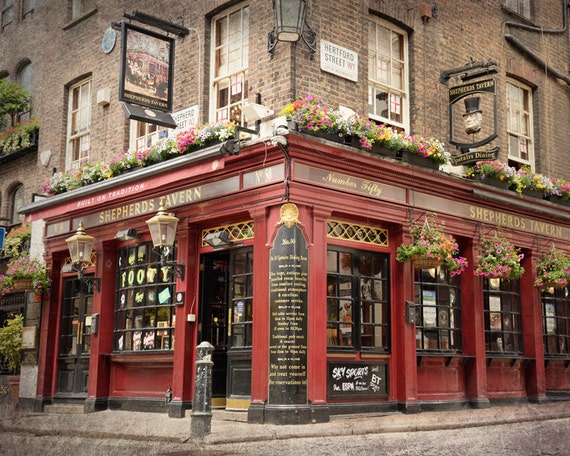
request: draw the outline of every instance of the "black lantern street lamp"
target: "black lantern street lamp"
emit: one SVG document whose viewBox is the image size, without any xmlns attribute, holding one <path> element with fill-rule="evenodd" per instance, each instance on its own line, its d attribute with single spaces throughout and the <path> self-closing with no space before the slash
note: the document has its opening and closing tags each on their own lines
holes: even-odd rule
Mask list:
<svg viewBox="0 0 570 456">
<path fill-rule="evenodd" d="M 164 204 L 164 198 L 161 198 L 158 213 L 146 222 L 149 228 L 154 247 L 159 249 L 160 252 L 161 264 L 167 265 L 166 258 L 171 248 L 174 247 L 176 231 L 179 219 L 173 215 L 175 214 L 167 213 Z M 176 278 L 184 279 L 184 265 L 173 263 Z"/>
<path fill-rule="evenodd" d="M 83 223 L 81 220 L 75 234 L 67 239 L 66 240 L 71 257 L 72 269 L 78 272 L 77 278 L 81 282 L 91 286 L 98 291 L 100 290 L 100 279 L 95 277 L 85 277 L 84 271 L 88 266 L 92 264 L 91 257 L 95 240 L 93 236 L 86 234 Z"/>
<path fill-rule="evenodd" d="M 314 55 L 316 51 L 316 34 L 306 22 L 306 9 L 307 5 L 306 0 L 273 0 L 275 22 L 274 27 L 268 34 L 268 51 L 273 58 L 274 49 L 278 41 L 297 43 L 301 38 L 311 51 L 311 59 L 314 59 Z"/>
</svg>

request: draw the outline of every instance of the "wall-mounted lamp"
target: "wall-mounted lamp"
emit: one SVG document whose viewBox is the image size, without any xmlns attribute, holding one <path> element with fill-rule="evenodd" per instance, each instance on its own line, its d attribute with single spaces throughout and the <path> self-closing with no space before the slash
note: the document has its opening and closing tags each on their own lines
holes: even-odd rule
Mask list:
<svg viewBox="0 0 570 456">
<path fill-rule="evenodd" d="M 229 239 L 229 235 L 227 231 L 221 230 L 222 231 L 211 232 L 205 236 L 204 241 L 209 245 L 215 248 L 222 248 L 227 247 L 231 245 L 231 241 Z"/>
<path fill-rule="evenodd" d="M 273 5 L 274 9 L 275 25 L 273 29 L 268 33 L 268 51 L 272 58 L 274 53 L 274 49 L 278 41 L 291 42 L 298 42 L 301 38 L 311 51 L 311 59 L 314 59 L 314 55 L 316 51 L 316 34 L 306 22 L 306 0 L 274 0 Z"/>
<path fill-rule="evenodd" d="M 146 222 L 149 227 L 154 247 L 160 249 L 160 261 L 162 265 L 171 265 L 174 269 L 175 276 L 184 281 L 184 273 L 185 269 L 183 264 L 179 264 L 167 262 L 166 258 L 175 241 L 176 231 L 179 219 L 170 213 L 167 213 L 164 204 L 164 198 L 161 198 L 158 213 Z"/>
<path fill-rule="evenodd" d="M 95 239 L 94 237 L 86 234 L 83 223 L 81 220 L 75 234 L 66 240 L 71 257 L 72 267 L 73 270 L 78 272 L 77 278 L 81 282 L 94 288 L 95 290 L 100 291 L 100 278 L 94 277 L 87 277 L 84 275 L 84 271 L 91 263 L 91 256 Z"/>
<path fill-rule="evenodd" d="M 138 238 L 138 234 L 136 229 L 132 228 L 128 228 L 128 229 L 119 230 L 115 236 L 115 239 L 122 240 L 120 241 L 125 241 L 134 240 Z"/>
</svg>

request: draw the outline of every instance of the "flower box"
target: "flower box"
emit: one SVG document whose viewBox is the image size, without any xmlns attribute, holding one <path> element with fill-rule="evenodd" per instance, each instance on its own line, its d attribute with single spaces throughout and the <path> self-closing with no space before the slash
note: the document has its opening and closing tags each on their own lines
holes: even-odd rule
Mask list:
<svg viewBox="0 0 570 456">
<path fill-rule="evenodd" d="M 397 153 L 398 151 L 396 149 L 388 148 L 378 143 L 374 143 L 369 151 L 373 154 L 382 156 L 385 157 L 397 158 Z"/>
<path fill-rule="evenodd" d="M 14 285 L 13 286 L 13 291 L 18 292 L 29 290 L 33 288 L 32 278 L 14 278 L 13 281 Z"/>
<path fill-rule="evenodd" d="M 487 185 L 500 189 L 504 190 L 508 190 L 510 185 L 509 181 L 500 179 L 495 177 L 489 176 L 476 175 L 475 177 L 476 181 L 481 183 Z"/>
<path fill-rule="evenodd" d="M 412 165 L 434 170 L 438 170 L 440 165 L 433 160 L 433 159 L 425 157 L 422 155 L 411 153 L 407 150 L 403 149 L 400 156 L 402 161 L 408 163 Z"/>
</svg>

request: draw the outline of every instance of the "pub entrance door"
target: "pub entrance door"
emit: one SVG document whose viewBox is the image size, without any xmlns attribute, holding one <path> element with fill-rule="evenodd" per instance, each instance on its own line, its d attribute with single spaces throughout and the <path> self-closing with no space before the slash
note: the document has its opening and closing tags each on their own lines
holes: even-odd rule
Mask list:
<svg viewBox="0 0 570 456">
<path fill-rule="evenodd" d="M 200 310 L 198 343 L 206 341 L 214 346 L 214 351 L 212 357 L 214 363 L 212 381 L 212 406 L 217 407 L 225 407 L 226 403 L 227 351 L 228 339 L 228 281 L 229 251 L 206 254 L 202 256 L 200 268 L 201 273 L 200 282 Z"/>
<path fill-rule="evenodd" d="M 59 338 L 59 345 L 57 382 L 55 398 L 63 400 L 84 400 L 87 396 L 87 389 L 91 340 L 91 324 L 93 300 L 93 289 L 73 277 L 63 279 L 63 297 Z"/>
</svg>

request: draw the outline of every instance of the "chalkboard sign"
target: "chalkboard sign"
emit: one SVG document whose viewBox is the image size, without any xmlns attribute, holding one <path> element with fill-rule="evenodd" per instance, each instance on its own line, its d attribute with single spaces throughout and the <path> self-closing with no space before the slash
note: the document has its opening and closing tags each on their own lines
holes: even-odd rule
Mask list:
<svg viewBox="0 0 570 456">
<path fill-rule="evenodd" d="M 388 396 L 388 365 L 384 362 L 335 361 L 328 363 L 327 394 L 328 398 L 375 398 Z"/>
</svg>

